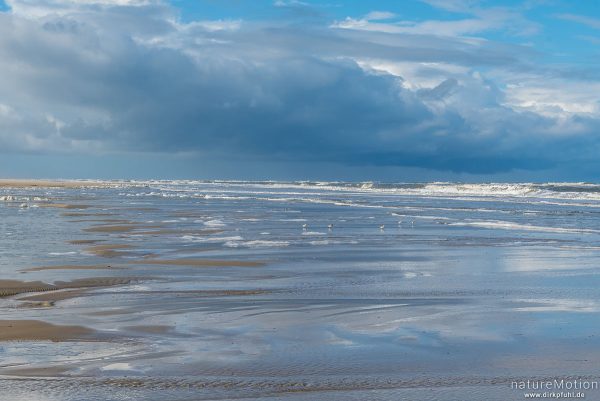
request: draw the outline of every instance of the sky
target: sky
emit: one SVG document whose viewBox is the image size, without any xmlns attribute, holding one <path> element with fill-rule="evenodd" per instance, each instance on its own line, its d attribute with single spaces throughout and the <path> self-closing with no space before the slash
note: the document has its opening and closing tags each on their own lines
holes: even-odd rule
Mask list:
<svg viewBox="0 0 600 401">
<path fill-rule="evenodd" d="M 55 178 L 137 178 L 424 181 L 600 181 L 600 2 L 559 0 L 385 0 L 374 2 L 346 0 L 0 0 L 0 177 Z"/>
</svg>

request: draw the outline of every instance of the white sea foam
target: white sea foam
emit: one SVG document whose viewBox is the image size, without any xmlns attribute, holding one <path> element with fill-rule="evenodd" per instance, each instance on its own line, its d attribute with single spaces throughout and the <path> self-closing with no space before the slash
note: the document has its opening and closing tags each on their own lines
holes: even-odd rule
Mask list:
<svg viewBox="0 0 600 401">
<path fill-rule="evenodd" d="M 133 370 L 132 366 L 128 363 L 114 363 L 112 364 L 106 365 L 102 367 L 101 368 L 102 371 L 129 371 Z"/>
<path fill-rule="evenodd" d="M 568 312 L 591 313 L 596 313 L 600 311 L 600 305 L 594 301 L 578 299 L 533 299 L 529 300 L 516 300 L 516 302 L 521 302 L 528 303 L 528 306 L 514 308 L 516 311 L 527 312 Z"/>
<path fill-rule="evenodd" d="M 242 241 L 243 237 L 239 236 L 219 237 L 196 236 L 192 235 L 186 235 L 181 237 L 184 241 L 203 243 L 219 242 L 238 241 Z"/>
<path fill-rule="evenodd" d="M 302 234 L 302 235 L 307 236 L 322 236 L 327 234 L 323 232 L 309 231 L 304 231 Z"/>
<path fill-rule="evenodd" d="M 392 215 L 409 219 L 415 219 L 436 220 L 452 220 L 451 218 L 440 216 L 417 215 L 408 215 L 404 214 L 392 213 Z"/>
<path fill-rule="evenodd" d="M 600 230 L 588 229 L 567 228 L 559 227 L 537 226 L 525 224 L 521 224 L 512 222 L 495 220 L 490 220 L 486 221 L 468 221 L 449 223 L 450 226 L 469 226 L 490 229 L 515 230 L 518 231 L 532 231 L 554 233 L 567 233 L 590 234 L 599 234 Z"/>
<path fill-rule="evenodd" d="M 250 241 L 227 241 L 224 245 L 227 247 L 235 247 L 233 248 L 242 247 L 258 248 L 267 247 L 286 247 L 290 245 L 290 241 L 258 240 L 252 240 Z"/>
<path fill-rule="evenodd" d="M 319 240 L 309 241 L 309 244 L 317 246 L 331 245 L 344 244 L 356 244 L 359 242 L 355 240 L 336 240 L 326 239 L 324 240 Z"/>
<path fill-rule="evenodd" d="M 7 195 L 4 195 L 0 196 L 0 202 L 45 202 L 50 200 L 47 198 L 35 196 L 25 196 Z"/>
<path fill-rule="evenodd" d="M 179 181 L 132 181 L 127 184 L 133 186 L 148 185 L 153 191 L 136 194 L 125 194 L 129 196 L 196 197 L 208 199 L 239 200 L 258 199 L 276 202 L 308 202 L 337 204 L 341 206 L 370 207 L 382 207 L 378 205 L 357 203 L 349 198 L 363 194 L 374 194 L 444 198 L 471 200 L 475 198 L 482 201 L 498 201 L 506 198 L 529 199 L 564 200 L 568 205 L 571 201 L 590 202 L 580 204 L 585 207 L 600 207 L 596 201 L 600 200 L 600 185 L 587 183 L 548 183 L 544 184 L 526 183 L 482 183 L 474 184 L 439 182 L 414 184 L 410 183 L 383 183 L 365 182 L 361 183 L 339 182 L 277 182 L 269 181 L 255 182 L 233 181 Z M 345 200 L 324 199 L 325 194 L 344 193 Z"/>
<path fill-rule="evenodd" d="M 314 245 L 329 245 L 330 243 L 330 241 L 328 240 L 318 240 L 314 241 L 310 241 L 309 244 Z"/>
<path fill-rule="evenodd" d="M 212 219 L 214 220 L 209 220 L 204 222 L 203 224 L 208 227 L 223 227 L 227 225 L 222 221 L 217 219 Z"/>
</svg>

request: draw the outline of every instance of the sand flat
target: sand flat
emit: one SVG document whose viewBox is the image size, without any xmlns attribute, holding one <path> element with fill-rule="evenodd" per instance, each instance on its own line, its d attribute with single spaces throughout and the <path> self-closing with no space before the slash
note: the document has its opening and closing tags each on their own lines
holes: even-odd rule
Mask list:
<svg viewBox="0 0 600 401">
<path fill-rule="evenodd" d="M 30 272 L 52 270 L 113 270 L 126 269 L 126 267 L 120 266 L 116 266 L 108 264 L 99 264 L 95 265 L 55 265 L 34 267 L 26 269 L 20 270 L 23 271 Z"/>
<path fill-rule="evenodd" d="M 136 224 L 126 219 L 104 218 L 100 219 L 90 218 L 88 219 L 76 219 L 68 220 L 69 222 L 74 223 L 80 223 L 89 222 L 93 223 L 114 224 Z"/>
<path fill-rule="evenodd" d="M 150 260 L 140 260 L 130 261 L 127 263 L 133 264 L 156 265 L 191 266 L 189 267 L 260 267 L 265 265 L 265 262 L 253 261 L 225 260 L 203 259 L 172 259 L 168 260 L 158 259 L 152 259 Z"/>
<path fill-rule="evenodd" d="M 56 342 L 82 340 L 94 333 L 93 330 L 80 326 L 68 326 L 56 325 L 36 320 L 0 320 L 0 341 L 51 341 Z"/>
<path fill-rule="evenodd" d="M 94 277 L 88 278 L 77 279 L 70 281 L 58 281 L 53 284 L 50 284 L 39 281 L 28 282 L 16 280 L 0 280 L 0 297 L 8 297 L 24 293 L 28 293 L 54 291 L 63 289 L 84 288 L 90 288 L 105 287 L 128 284 L 136 279 L 129 277 Z"/>
<path fill-rule="evenodd" d="M 69 217 L 99 217 L 110 216 L 114 216 L 114 214 L 112 213 L 96 213 L 76 212 L 64 212 L 60 214 L 62 215 L 60 216 Z"/>
<path fill-rule="evenodd" d="M 151 334 L 165 334 L 172 330 L 173 330 L 174 326 L 164 325 L 136 325 L 132 326 L 127 326 L 123 329 L 137 332 Z"/>
<path fill-rule="evenodd" d="M 77 204 L 57 203 L 39 203 L 38 206 L 42 208 L 49 208 L 70 209 L 87 209 L 92 207 L 92 206 L 84 204 Z"/>
<path fill-rule="evenodd" d="M 52 366 L 40 367 L 18 368 L 9 369 L 3 370 L 4 373 L 10 375 L 28 377 L 56 377 L 62 375 L 70 369 L 65 366 L 56 366 Z"/>
<path fill-rule="evenodd" d="M 87 239 L 83 240 L 72 240 L 68 241 L 69 244 L 76 245 L 87 245 L 96 244 L 96 243 L 105 241 L 106 240 L 96 239 L 93 240 Z"/>
<path fill-rule="evenodd" d="M 101 245 L 97 245 L 91 246 L 87 248 L 86 249 L 87 252 L 90 252 L 106 250 L 127 249 L 131 249 L 136 247 L 135 246 L 130 244 L 103 244 Z"/>
<path fill-rule="evenodd" d="M 113 309 L 108 309 L 96 311 L 94 311 L 87 313 L 87 315 L 92 316 L 101 316 L 105 317 L 110 316 L 115 316 L 140 313 L 138 312 L 140 311 L 134 308 L 115 308 Z"/>
<path fill-rule="evenodd" d="M 95 226 L 83 229 L 83 231 L 87 232 L 110 233 L 125 233 L 130 232 L 136 229 L 141 227 L 134 225 L 98 225 L 100 226 Z"/>
<path fill-rule="evenodd" d="M 164 252 L 165 255 L 178 255 L 193 254 L 206 252 L 211 251 L 219 250 L 221 248 L 214 246 L 209 246 L 203 247 L 195 246 L 193 246 L 188 247 L 181 247 L 177 249 L 174 249 Z"/>
<path fill-rule="evenodd" d="M 73 288 L 88 288 L 107 287 L 120 285 L 124 285 L 128 284 L 137 279 L 130 277 L 94 277 L 90 278 L 86 278 L 76 279 L 68 282 L 58 281 L 54 284 L 58 287 L 62 289 Z"/>
<path fill-rule="evenodd" d="M 120 208 L 113 208 L 110 210 L 118 210 L 129 211 L 148 212 L 156 212 L 161 210 L 160 208 L 154 207 L 124 207 Z"/>
<path fill-rule="evenodd" d="M 169 295 L 193 297 L 209 298 L 244 296 L 263 295 L 273 293 L 273 290 L 253 289 L 246 290 L 222 289 L 216 290 L 159 290 L 137 291 L 127 291 L 126 294 L 153 295 Z M 104 294 L 110 294 L 110 292 L 104 292 Z"/>
<path fill-rule="evenodd" d="M 101 245 L 96 245 L 88 247 L 85 250 L 86 253 L 90 253 L 97 256 L 108 258 L 110 258 L 128 255 L 131 254 L 125 250 L 136 248 L 135 246 L 128 244 L 103 244 Z"/>
<path fill-rule="evenodd" d="M 74 325 L 96 330 L 81 342 L 0 343 L 6 349 L 1 375 L 13 368 L 17 377 L 5 377 L 0 393 L 8 399 L 53 398 L 75 401 L 85 392 L 87 399 L 122 398 L 214 398 L 215 391 L 223 398 L 285 396 L 330 400 L 346 397 L 360 399 L 369 388 L 380 399 L 417 399 L 424 394 L 432 399 L 484 399 L 491 387 L 510 389 L 509 377 L 593 374 L 597 371 L 598 325 L 590 317 L 599 309 L 600 279 L 594 282 L 600 255 L 592 237 L 571 232 L 495 231 L 478 227 L 455 227 L 439 223 L 469 218 L 486 221 L 507 219 L 506 210 L 522 210 L 522 199 L 503 198 L 501 202 L 445 198 L 397 196 L 386 192 L 357 191 L 351 205 L 341 206 L 339 191 L 309 189 L 323 203 L 317 206 L 282 195 L 282 204 L 271 201 L 290 190 L 274 188 L 266 200 L 263 185 L 242 187 L 218 184 L 216 192 L 249 192 L 247 199 L 146 196 L 150 189 L 44 190 L 20 191 L 43 193 L 54 203 L 92 204 L 89 210 L 21 209 L 0 205 L 6 216 L 3 265 L 6 279 L 26 280 L 5 283 L 4 292 L 33 291 L 2 299 L 6 313 L 0 319 L 39 320 L 56 325 Z M 573 222 L 573 208 L 530 202 L 531 214 L 509 216 L 522 226 L 553 210 L 551 223 L 562 229 Z M 215 192 L 214 184 L 154 184 L 152 189 L 170 194 L 180 186 L 187 193 Z M 102 225 L 136 227 L 131 233 L 84 233 L 80 229 Z M 224 235 L 200 237 L 200 230 L 224 228 L 202 224 L 213 219 L 227 222 Z M 195 212 L 202 221 L 171 220 L 174 209 Z M 87 248 L 97 252 L 130 252 L 125 258 L 105 259 L 83 252 Z M 584 230 L 593 230 L 600 217 L 588 212 L 580 222 Z M 127 205 L 158 206 L 157 213 L 130 212 Z M 64 214 L 91 214 L 108 208 L 116 213 L 106 218 Z M 452 393 L 478 384 L 485 380 L 477 395 Z M 63 374 L 46 368 L 54 365 L 71 369 Z M 407 213 L 400 222 L 389 210 Z M 195 230 L 198 238 L 177 238 Z M 573 269 L 555 281 L 556 272 Z M 20 274 L 20 268 L 33 268 L 33 273 Z M 146 251 L 154 253 L 152 260 L 144 259 Z M 492 399 L 512 399 L 514 393 Z M 394 392 L 400 387 L 411 394 Z M 305 232 L 302 221 L 312 228 Z M 392 393 L 380 392 L 394 386 Z"/>
<path fill-rule="evenodd" d="M 171 234 L 180 235 L 209 235 L 221 233 L 225 230 L 212 229 L 202 230 L 197 230 L 193 229 L 189 230 L 183 229 L 158 229 L 160 230 L 138 231 L 134 234 L 143 235 L 167 235 Z"/>
<path fill-rule="evenodd" d="M 21 301 L 40 302 L 41 303 L 47 302 L 52 303 L 59 301 L 75 298 L 82 296 L 88 293 L 88 289 L 75 289 L 73 290 L 55 291 L 51 291 L 40 294 L 27 296 L 19 298 L 17 300 Z"/>
<path fill-rule="evenodd" d="M 127 233 L 132 232 L 136 230 L 145 229 L 159 229 L 164 227 L 161 225 L 146 225 L 133 222 L 123 224 L 118 224 L 114 225 L 110 224 L 104 224 L 96 225 L 83 229 L 84 232 L 111 233 Z M 143 234 L 143 232 L 138 232 L 136 231 L 135 234 Z"/>
<path fill-rule="evenodd" d="M 47 180 L 27 179 L 0 179 L 0 188 L 6 187 L 9 188 L 79 188 L 105 187 L 109 187 L 114 184 L 104 182 L 96 181 Z"/>
<path fill-rule="evenodd" d="M 34 281 L 28 282 L 17 280 L 0 280 L 0 297 L 7 297 L 12 296 L 23 293 L 32 292 L 38 292 L 49 291 L 58 289 L 57 286 L 39 281 Z"/>
</svg>

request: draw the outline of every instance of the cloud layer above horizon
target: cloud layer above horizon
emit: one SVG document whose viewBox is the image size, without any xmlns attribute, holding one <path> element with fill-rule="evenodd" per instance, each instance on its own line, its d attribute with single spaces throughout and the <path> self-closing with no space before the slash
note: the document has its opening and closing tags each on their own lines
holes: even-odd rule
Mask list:
<svg viewBox="0 0 600 401">
<path fill-rule="evenodd" d="M 341 166 L 408 167 L 444 172 L 492 175 L 516 171 L 560 169 L 592 175 L 600 173 L 600 74 L 594 66 L 600 35 L 600 17 L 550 10 L 542 3 L 529 1 L 506 7 L 489 2 L 429 0 L 418 2 L 419 15 L 409 16 L 392 9 L 366 11 L 341 4 L 279 0 L 255 6 L 263 11 L 241 16 L 223 9 L 217 18 L 197 4 L 193 10 L 183 0 L 172 3 L 158 0 L 5 0 L 7 10 L 0 13 L 0 147 L 2 154 L 181 154 L 206 160 L 213 157 L 225 160 L 306 164 L 327 162 Z M 541 45 L 552 28 L 546 21 L 572 28 L 580 49 Z"/>
</svg>

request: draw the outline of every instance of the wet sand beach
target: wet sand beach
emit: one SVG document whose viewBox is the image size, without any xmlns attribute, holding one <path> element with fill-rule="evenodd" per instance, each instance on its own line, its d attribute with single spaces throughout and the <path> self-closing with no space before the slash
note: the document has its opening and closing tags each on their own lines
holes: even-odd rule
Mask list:
<svg viewBox="0 0 600 401">
<path fill-rule="evenodd" d="M 112 185 L 106 182 L 94 181 L 56 180 L 23 179 L 0 179 L 0 188 L 6 187 L 7 188 L 82 188 L 105 187 Z"/>
<path fill-rule="evenodd" d="M 78 326 L 57 326 L 46 322 L 30 320 L 0 320 L 0 341 L 42 341 L 47 340 L 55 342 L 63 341 L 82 340 L 91 335 L 93 331 L 84 327 Z"/>
<path fill-rule="evenodd" d="M 600 220 L 588 190 L 575 200 L 524 187 L 524 196 L 513 197 L 480 187 L 480 194 L 463 195 L 458 187 L 398 186 L 391 189 L 351 184 L 184 182 L 99 183 L 95 185 L 19 182 L 12 185 L 0 184 L 0 250 L 0 391 L 11 399 L 78 400 L 88 399 L 201 400 L 227 399 L 320 400 L 442 400 L 519 400 L 524 394 L 509 387 L 514 379 L 595 378 L 600 357 L 600 327 L 596 318 L 600 310 Z M 585 399 L 600 399 L 592 391 Z"/>
</svg>

